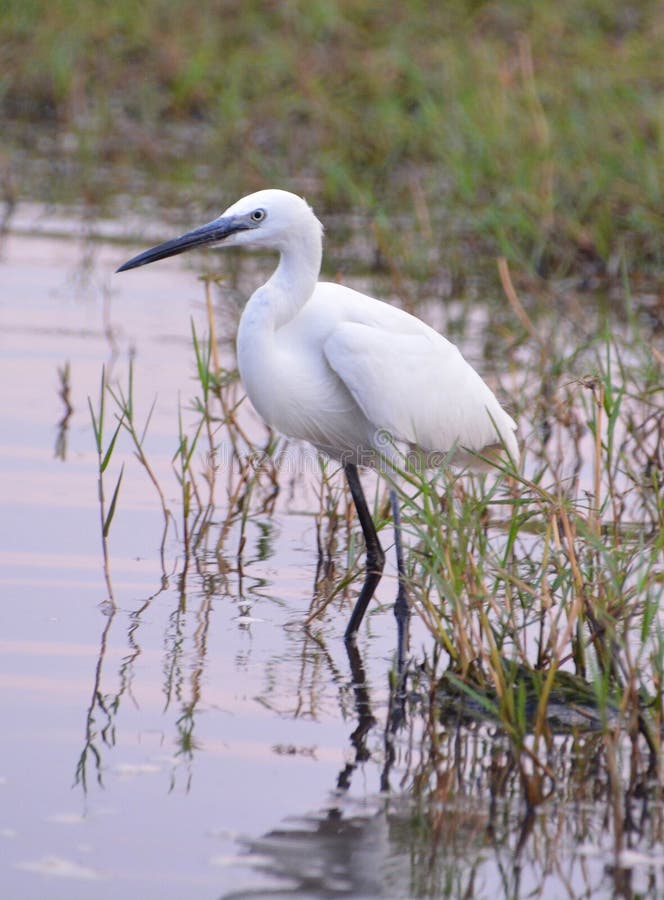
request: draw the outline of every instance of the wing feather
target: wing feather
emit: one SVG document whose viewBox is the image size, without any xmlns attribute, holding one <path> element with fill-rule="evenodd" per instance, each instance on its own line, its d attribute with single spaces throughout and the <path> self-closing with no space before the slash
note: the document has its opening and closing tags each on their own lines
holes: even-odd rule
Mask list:
<svg viewBox="0 0 664 900">
<path fill-rule="evenodd" d="M 426 451 L 446 451 L 456 446 L 478 451 L 499 441 L 503 442 L 516 460 L 518 456 L 514 421 L 502 408 L 488 386 L 465 360 L 456 346 L 420 321 L 409 318 L 409 332 L 401 333 L 375 323 L 341 322 L 325 341 L 324 352 L 328 363 L 344 383 L 363 412 L 377 430 L 387 430 L 395 439 L 417 445 Z M 418 328 L 412 328 L 411 322 L 417 322 Z"/>
</svg>

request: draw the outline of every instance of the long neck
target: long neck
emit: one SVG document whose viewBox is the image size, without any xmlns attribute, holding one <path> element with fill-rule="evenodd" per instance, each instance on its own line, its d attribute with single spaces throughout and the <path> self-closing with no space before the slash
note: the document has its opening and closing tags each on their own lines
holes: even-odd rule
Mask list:
<svg viewBox="0 0 664 900">
<path fill-rule="evenodd" d="M 292 319 L 311 297 L 319 276 L 322 258 L 322 239 L 320 231 L 316 228 L 294 236 L 280 248 L 280 258 L 277 268 L 262 288 L 251 299 L 248 305 L 253 305 L 254 298 L 260 298 L 260 305 L 268 307 L 263 311 L 275 331 Z"/>
<path fill-rule="evenodd" d="M 322 256 L 322 235 L 317 227 L 297 236 L 281 247 L 278 266 L 268 281 L 253 294 L 246 305 L 239 324 L 237 344 L 238 363 L 242 380 L 252 403 L 267 422 L 279 426 L 273 411 L 279 406 L 276 397 L 281 364 L 278 357 L 278 330 L 292 320 L 312 296 L 319 275 Z"/>
</svg>

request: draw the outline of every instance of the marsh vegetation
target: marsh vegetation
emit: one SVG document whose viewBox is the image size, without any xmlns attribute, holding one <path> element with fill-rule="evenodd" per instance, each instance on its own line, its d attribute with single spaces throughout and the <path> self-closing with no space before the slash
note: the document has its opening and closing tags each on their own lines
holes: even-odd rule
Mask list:
<svg viewBox="0 0 664 900">
<path fill-rule="evenodd" d="M 187 334 L 190 380 L 177 397 L 164 398 L 131 348 L 108 329 L 83 427 L 97 468 L 88 472 L 90 494 L 98 490 L 104 624 L 75 782 L 86 790 L 104 779 L 103 754 L 115 745 L 118 714 L 139 676 L 140 636 L 161 598 L 170 598 L 162 690 L 182 702 L 176 724 L 178 751 L 195 769 L 197 715 L 206 705 L 207 643 L 219 604 L 230 603 L 247 626 L 268 595 L 288 613 L 300 676 L 280 678 L 273 660 L 262 705 L 315 720 L 322 676 L 339 688 L 339 717 L 353 720 L 352 752 L 336 783 L 341 796 L 359 769 L 373 765 L 380 777 L 370 816 L 352 818 L 340 803 L 304 827 L 244 840 L 249 856 L 271 879 L 295 879 L 297 891 L 332 889 L 334 867 L 303 876 L 307 854 L 321 854 L 328 821 L 335 820 L 339 848 L 365 839 L 368 821 L 379 824 L 406 873 L 397 877 L 384 859 L 385 877 L 364 883 L 347 873 L 351 888 L 388 896 L 480 896 L 497 877 L 504 894 L 654 896 L 663 889 L 662 728 L 664 551 L 663 252 L 662 6 L 656 2 L 452 3 L 185 3 L 39 4 L 9 1 L 0 20 L 0 105 L 5 123 L 0 178 L 5 205 L 3 231 L 14 235 L 21 204 L 39 199 L 80 216 L 90 247 L 164 238 L 217 213 L 234 197 L 269 184 L 305 193 L 326 225 L 326 274 L 416 312 L 459 344 L 519 421 L 523 458 L 517 467 L 496 464 L 485 474 L 403 471 L 400 486 L 413 612 L 419 622 L 404 683 L 393 677 L 391 651 L 371 642 L 379 617 L 388 617 L 389 589 L 369 617 L 368 638 L 343 669 L 331 650 L 361 576 L 363 541 L 335 467 L 263 428 L 244 401 L 231 347 L 239 306 L 271 262 L 208 258 L 195 292 L 198 312 Z M 129 603 L 113 568 L 131 495 L 127 482 L 146 486 L 155 585 L 127 613 L 128 647 L 112 690 L 105 682 L 108 641 Z M 287 510 L 311 522 L 310 567 L 280 594 L 278 522 Z M 56 376 L 64 411 L 57 452 L 64 462 L 77 371 L 59 359 Z M 367 476 L 379 526 L 390 520 L 385 484 Z M 275 754 L 306 756 L 306 748 L 279 743 Z M 188 671 L 179 650 L 188 639 L 194 648 Z"/>
</svg>

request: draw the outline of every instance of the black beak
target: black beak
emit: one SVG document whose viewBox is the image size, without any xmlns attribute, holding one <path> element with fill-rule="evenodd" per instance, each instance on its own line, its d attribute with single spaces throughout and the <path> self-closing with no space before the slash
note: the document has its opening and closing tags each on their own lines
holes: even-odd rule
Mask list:
<svg viewBox="0 0 664 900">
<path fill-rule="evenodd" d="M 117 273 L 144 265 L 182 253 L 193 248 L 222 241 L 236 232 L 247 230 L 251 227 L 241 218 L 231 216 L 224 218 L 220 218 L 175 238 L 162 243 L 133 257 L 118 268 Z"/>
</svg>

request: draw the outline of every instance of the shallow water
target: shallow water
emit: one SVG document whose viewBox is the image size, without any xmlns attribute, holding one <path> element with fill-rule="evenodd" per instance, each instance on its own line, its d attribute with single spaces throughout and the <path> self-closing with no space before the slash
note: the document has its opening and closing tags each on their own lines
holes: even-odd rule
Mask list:
<svg viewBox="0 0 664 900">
<path fill-rule="evenodd" d="M 137 419 L 142 423 L 157 398 L 144 447 L 177 520 L 182 502 L 171 462 L 177 446 L 178 401 L 188 427 L 195 419 L 189 403 L 196 393 L 190 321 L 201 335 L 207 327 L 203 287 L 182 258 L 117 277 L 112 272 L 134 249 L 114 242 L 123 232 L 117 223 L 96 224 L 93 234 L 68 214 L 21 206 L 0 248 L 1 367 L 0 518 L 0 720 L 4 723 L 0 759 L 0 880 L 3 896 L 24 898 L 300 896 L 515 896 L 535 890 L 539 896 L 588 896 L 617 887 L 600 807 L 580 813 L 577 826 L 552 835 L 552 850 L 530 845 L 517 866 L 515 852 L 524 823 L 506 811 L 502 839 L 487 837 L 488 807 L 459 793 L 444 813 L 435 853 L 404 788 L 417 763 L 421 738 L 417 721 L 396 736 L 392 763 L 386 725 L 396 632 L 390 607 L 395 571 L 390 567 L 379 591 L 385 610 L 373 613 L 358 642 L 367 682 L 359 689 L 341 638 L 350 606 L 337 599 L 311 634 L 301 626 L 310 609 L 316 575 L 320 474 L 315 456 L 292 448 L 281 490 L 273 507 L 264 482 L 247 498 L 248 517 L 229 515 L 227 457 L 221 454 L 209 542 L 187 557 L 172 527 L 160 561 L 163 520 L 158 497 L 123 434 L 105 478 L 108 499 L 124 462 L 125 470 L 109 538 L 109 571 L 103 569 L 96 454 L 87 399 L 97 406 L 102 366 L 113 384 L 126 385 L 129 358 L 133 359 Z M 459 786 L 471 767 L 471 782 L 487 777 L 491 740 L 470 730 L 448 734 Z M 623 865 L 647 891 L 661 886 L 662 860 L 653 849 Z M 73 413 L 67 418 L 57 371 L 69 363 Z M 260 441 L 266 436 L 246 403 L 240 414 L 243 427 Z M 229 312 L 219 321 L 219 331 L 230 335 L 236 310 L 229 298 Z M 415 653 L 430 643 L 415 620 L 412 644 Z M 253 283 L 257 272 L 241 267 L 228 282 Z M 340 542 L 333 553 L 341 577 L 348 556 Z M 223 360 L 232 365 L 232 344 L 223 343 Z M 113 407 L 108 405 L 106 439 L 113 430 Z"/>
<path fill-rule="evenodd" d="M 128 356 L 133 356 L 136 404 L 144 416 L 157 395 L 145 449 L 175 509 L 179 491 L 169 463 L 177 445 L 178 396 L 185 408 L 195 393 L 190 317 L 205 331 L 204 294 L 193 274 L 176 262 L 132 278 L 112 276 L 128 248 L 75 239 L 81 227 L 27 207 L 16 222 L 28 233 L 7 235 L 1 248 L 2 308 L 2 407 L 0 556 L 2 593 L 1 669 L 2 741 L 2 882 L 5 896 L 38 897 L 118 896 L 207 897 L 281 882 L 240 858 L 246 843 L 279 826 L 289 816 L 308 816 L 330 807 L 375 810 L 381 772 L 369 758 L 339 792 L 338 774 L 356 758 L 350 736 L 357 725 L 349 666 L 341 637 L 348 611 L 332 611 L 317 644 L 300 627 L 311 600 L 316 569 L 316 471 L 303 472 L 294 491 L 283 491 L 274 513 L 248 516 L 241 580 L 233 563 L 240 534 L 233 524 L 225 545 L 231 563 L 222 584 L 210 592 L 194 565 L 183 584 L 181 546 L 171 532 L 166 551 L 167 586 L 163 586 L 159 550 L 163 522 L 155 492 L 127 442 L 120 439 L 108 475 L 111 493 L 122 461 L 126 469 L 109 538 L 111 588 L 118 609 L 112 613 L 102 565 L 96 458 L 87 397 L 97 404 L 102 366 L 107 365 L 110 380 L 125 383 Z M 374 615 L 359 645 L 366 653 L 374 715 L 383 717 L 395 638 L 392 615 Z M 63 433 L 57 369 L 69 363 L 73 412 Z M 338 882 L 355 878 L 337 871 Z M 248 427 L 258 429 L 248 411 Z"/>
</svg>

